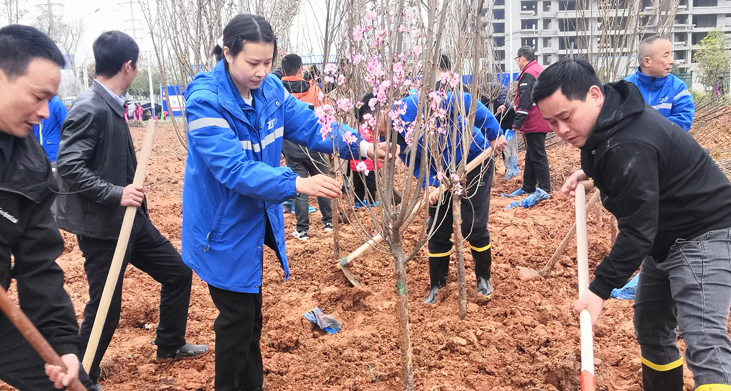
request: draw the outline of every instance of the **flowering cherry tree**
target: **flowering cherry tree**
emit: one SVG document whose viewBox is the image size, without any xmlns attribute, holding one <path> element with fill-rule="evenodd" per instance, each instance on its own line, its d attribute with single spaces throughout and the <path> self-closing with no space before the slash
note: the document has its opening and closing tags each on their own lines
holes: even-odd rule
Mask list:
<svg viewBox="0 0 731 391">
<path fill-rule="evenodd" d="M 454 2 L 433 0 L 421 7 L 411 7 L 402 0 L 389 6 L 372 3 L 351 2 L 344 16 L 344 30 L 349 33 L 340 42 L 338 51 L 346 61 L 339 64 L 327 64 L 323 67 L 322 82 L 331 86 L 322 97 L 324 104 L 315 110 L 321 124 L 321 137 L 334 139 L 333 124 L 346 123 L 363 134 L 372 134 L 384 141 L 394 157 L 385 159 L 383 167 L 374 164 L 380 208 L 367 207 L 367 216 L 384 242 L 376 241 L 357 214 L 352 214 L 364 240 L 378 250 L 391 254 L 395 262 L 395 286 L 399 301 L 399 316 L 402 339 L 402 363 L 404 388 L 412 391 L 414 386 L 412 355 L 409 328 L 406 262 L 418 253 L 430 236 L 426 219 L 420 220 L 421 236 L 413 248 L 405 249 L 402 237 L 407 227 L 414 221 L 418 207 L 428 203 L 429 193 L 422 190 L 432 177 L 438 179 L 443 189 L 453 192 L 452 203 L 457 205 L 454 213 L 459 214 L 459 203 L 464 192 L 466 154 L 472 141 L 472 132 L 456 132 L 446 123 L 460 121 L 463 129 L 473 129 L 475 97 L 471 103 L 472 113 L 467 112 L 465 103 L 455 99 L 451 108 L 447 101 L 450 94 L 459 93 L 463 87 L 460 71 L 439 72 L 439 59 L 443 51 L 442 42 L 449 24 L 444 17 L 451 6 L 455 18 L 477 17 L 472 28 L 466 30 L 456 23 L 448 33 L 473 44 L 471 52 L 463 47 L 461 52 L 455 51 L 455 63 L 462 64 L 466 58 L 482 58 L 478 48 L 481 41 L 478 27 L 482 2 L 455 6 Z M 403 118 L 407 109 L 404 98 L 416 94 L 419 98 L 416 118 L 408 123 Z M 356 122 L 353 110 L 361 104 L 368 104 L 373 114 L 365 114 L 363 124 Z M 370 169 L 361 161 L 353 175 L 367 175 Z M 339 132 L 347 142 L 355 142 L 359 136 L 348 132 Z M 440 162 L 451 153 L 451 165 L 445 173 Z M 457 249 L 461 247 L 459 221 L 455 219 Z M 464 264 L 459 260 L 461 267 L 461 299 L 464 291 Z M 360 102 L 361 96 L 370 90 L 374 97 L 367 102 Z M 395 199 L 394 187 L 403 199 L 400 205 Z M 408 164 L 404 167 L 395 156 L 399 153 Z M 352 195 L 349 191 L 347 208 L 352 208 Z M 422 169 L 415 175 L 414 165 L 418 162 Z M 435 207 L 445 207 L 442 197 Z M 441 87 L 435 91 L 434 86 L 438 80 Z M 463 145 L 459 151 L 449 146 Z M 463 153 L 460 159 L 455 159 L 455 153 Z M 472 69 L 478 69 L 476 59 Z"/>
</svg>

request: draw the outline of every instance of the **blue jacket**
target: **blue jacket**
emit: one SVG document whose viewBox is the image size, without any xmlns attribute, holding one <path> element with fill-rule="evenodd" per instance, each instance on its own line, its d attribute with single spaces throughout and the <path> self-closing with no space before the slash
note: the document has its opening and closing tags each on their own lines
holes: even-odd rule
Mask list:
<svg viewBox="0 0 731 391">
<path fill-rule="evenodd" d="M 641 73 L 639 67 L 635 73 L 624 79 L 636 85 L 640 92 L 645 102 L 657 110 L 664 116 L 688 132 L 692 124 L 695 112 L 695 107 L 692 95 L 684 82 L 672 74 L 662 78 L 653 77 Z"/>
<path fill-rule="evenodd" d="M 473 139 L 468 154 L 468 162 L 473 160 L 489 147 L 488 141 L 496 140 L 502 133 L 499 124 L 488 108 L 477 99 L 474 126 L 472 130 Z M 408 125 L 416 120 L 418 112 L 418 94 L 413 93 L 401 100 L 405 103 L 406 113 L 400 116 L 406 124 L 399 132 L 402 137 L 398 139 L 401 151 L 399 156 L 406 165 L 414 167 L 414 176 L 418 178 L 421 170 L 422 139 L 411 144 L 417 149 L 412 162 L 408 147 L 405 141 Z M 446 113 L 448 120 L 448 129 L 457 129 L 458 133 L 457 137 L 458 143 L 455 154 L 456 164 L 460 162 L 463 154 L 460 140 L 462 130 L 461 119 L 458 115 L 458 127 L 453 125 L 454 93 L 448 92 L 442 103 L 442 107 L 446 109 Z M 448 130 L 444 135 L 440 136 L 440 146 L 444 148 L 443 157 L 439 165 L 441 171 L 446 171 L 449 167 L 451 160 L 451 135 Z M 439 182 L 436 176 L 437 170 L 437 164 L 432 162 L 429 168 L 428 177 L 424 179 L 429 185 L 439 187 Z M 472 99 L 471 93 L 462 93 L 464 111 L 469 112 Z"/>
<path fill-rule="evenodd" d="M 254 107 L 247 105 L 240 96 L 222 62 L 218 62 L 212 71 L 198 74 L 185 91 L 189 147 L 183 184 L 182 260 L 207 283 L 218 288 L 243 293 L 259 293 L 262 281 L 263 244 L 267 245 L 276 252 L 287 280 L 289 272 L 285 250 L 283 213 L 281 202 L 295 197 L 297 176 L 289 167 L 279 167 L 283 138 L 306 146 L 315 151 L 333 153 L 333 139 L 323 140 L 317 118 L 307 104 L 291 96 L 284 88 L 280 80 L 273 75 L 268 75 L 259 88 L 251 91 Z M 341 156 L 358 155 L 357 143 L 348 145 L 336 134 L 335 139 Z M 343 131 L 356 132 L 342 124 Z"/>
<path fill-rule="evenodd" d="M 56 162 L 61 132 L 61 127 L 68 113 L 68 111 L 61 99 L 55 96 L 49 101 L 49 118 L 41 120 L 40 126 L 33 125 L 33 134 L 42 146 L 51 162 Z"/>
</svg>

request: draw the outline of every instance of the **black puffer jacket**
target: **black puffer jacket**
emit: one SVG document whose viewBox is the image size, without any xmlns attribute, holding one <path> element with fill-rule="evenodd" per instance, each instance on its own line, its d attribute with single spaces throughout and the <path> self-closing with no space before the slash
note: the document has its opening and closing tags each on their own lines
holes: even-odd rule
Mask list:
<svg viewBox="0 0 731 391">
<path fill-rule="evenodd" d="M 59 196 L 57 220 L 60 228 L 82 236 L 108 240 L 117 240 L 125 209 L 120 204 L 123 188 L 132 183 L 137 164 L 132 141 L 128 126 L 123 117 L 124 110 L 97 81 L 90 88 L 80 94 L 73 104 L 62 127 L 61 138 L 57 162 L 58 173 L 63 182 L 62 189 L 64 193 L 73 193 Z"/>
<path fill-rule="evenodd" d="M 55 261 L 64 249 L 64 244 L 50 209 L 56 187 L 50 164 L 43 149 L 33 137 L 14 138 L 13 152 L 5 172 L 5 177 L 0 179 L 0 285 L 7 290 L 12 278 L 16 279 L 20 307 L 59 355 L 78 353 L 78 325 L 71 301 L 63 287 L 64 281 L 63 271 Z M 6 164 L 1 156 L 0 164 Z"/>
<path fill-rule="evenodd" d="M 671 246 L 679 239 L 690 239 L 712 230 L 731 227 L 731 184 L 707 153 L 689 134 L 645 103 L 635 85 L 624 81 L 604 85 L 605 101 L 595 126 L 581 150 L 581 167 L 601 191 L 603 205 L 618 219 L 619 233 L 610 253 L 595 270 L 595 278 L 588 288 L 603 299 L 608 298 L 612 289 L 622 287 L 648 254 L 660 262 L 664 260 Z"/>
</svg>

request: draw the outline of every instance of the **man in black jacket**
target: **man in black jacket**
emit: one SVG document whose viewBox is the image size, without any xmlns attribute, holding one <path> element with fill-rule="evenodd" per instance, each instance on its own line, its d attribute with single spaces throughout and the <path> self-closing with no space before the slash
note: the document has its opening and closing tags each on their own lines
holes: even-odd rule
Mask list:
<svg viewBox="0 0 731 391">
<path fill-rule="evenodd" d="M 5 315 L 0 311 L 0 379 L 19 390 L 48 390 L 69 385 L 77 376 L 88 389 L 93 390 L 93 385 L 80 367 L 78 355 L 78 325 L 71 301 L 63 286 L 64 280 L 63 271 L 54 260 L 64 251 L 64 245 L 50 209 L 57 188 L 48 158 L 37 140 L 30 133 L 33 126 L 49 115 L 48 102 L 56 93 L 60 79 L 60 67 L 65 65 L 65 60 L 56 45 L 46 36 L 32 27 L 13 25 L 0 29 L 0 139 L 0 285 L 7 290 L 12 278 L 16 279 L 18 299 L 22 310 L 59 355 L 67 367 L 66 373 L 58 366 L 49 367 L 48 374 L 44 373 L 44 362 Z"/>
<path fill-rule="evenodd" d="M 98 37 L 93 46 L 97 78 L 89 89 L 81 93 L 73 104 L 63 125 L 57 168 L 64 185 L 65 195 L 59 197 L 57 218 L 60 228 L 76 234 L 79 247 L 84 256 L 90 298 L 86 305 L 80 335 L 80 348 L 85 352 L 111 263 L 126 206 L 138 207 L 123 267 L 130 263 L 161 283 L 160 318 L 157 330 L 157 357 L 161 359 L 196 355 L 207 351 L 207 346 L 186 344 L 185 333 L 191 288 L 192 271 L 182 262 L 180 255 L 170 242 L 154 227 L 147 214 L 143 188 L 132 184 L 137 164 L 133 143 L 124 115 L 122 92 L 130 86 L 137 72 L 138 46 L 130 36 L 118 31 L 108 31 Z M 119 278 L 89 375 L 95 383 L 100 375 L 99 365 L 119 321 L 123 278 Z"/>
<path fill-rule="evenodd" d="M 591 178 L 601 192 L 603 205 L 618 219 L 619 234 L 610 252 L 596 268 L 594 279 L 575 305 L 575 312 L 587 309 L 595 323 L 612 289 L 622 287 L 636 270 L 641 267 L 634 307 L 634 326 L 641 349 L 644 390 L 679 391 L 683 389 L 682 361 L 676 343 L 676 328 L 687 344 L 686 357 L 688 368 L 693 372 L 696 391 L 731 390 L 731 342 L 727 329 L 731 297 L 731 184 L 707 153 L 689 134 L 644 102 L 635 85 L 624 81 L 602 85 L 589 63 L 582 60 L 563 60 L 546 69 L 538 79 L 532 93 L 542 113 L 556 134 L 581 150 L 581 170 L 571 175 L 562 188 L 564 194 L 573 194 L 578 181 Z"/>
</svg>

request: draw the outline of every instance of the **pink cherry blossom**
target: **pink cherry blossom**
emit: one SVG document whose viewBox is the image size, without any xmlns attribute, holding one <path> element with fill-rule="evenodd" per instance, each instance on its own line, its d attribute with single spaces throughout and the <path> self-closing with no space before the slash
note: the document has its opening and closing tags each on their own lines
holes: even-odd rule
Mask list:
<svg viewBox="0 0 731 391">
<path fill-rule="evenodd" d="M 413 52 L 414 57 L 418 57 L 421 55 L 422 51 L 422 50 L 421 46 L 417 44 L 418 45 L 414 45 L 412 49 L 412 54 Z"/>
<path fill-rule="evenodd" d="M 370 171 L 368 170 L 367 166 L 364 161 L 360 161 L 356 166 L 356 169 L 357 171 L 362 173 L 367 176 L 368 175 Z"/>
<path fill-rule="evenodd" d="M 320 130 L 323 140 L 325 140 L 329 136 L 332 131 L 332 127 L 335 123 L 335 111 L 331 104 L 325 104 L 315 108 L 315 114 L 321 127 Z"/>
<path fill-rule="evenodd" d="M 452 190 L 453 194 L 457 195 L 461 195 L 463 193 L 463 189 L 461 184 L 459 183 L 455 183 L 453 186 Z"/>
<path fill-rule="evenodd" d="M 363 36 L 365 30 L 359 25 L 356 25 L 353 30 L 353 38 L 355 41 L 359 41 L 362 40 Z"/>
<path fill-rule="evenodd" d="M 364 16 L 364 18 L 363 18 L 366 24 L 366 26 L 372 26 L 373 21 L 373 17 L 374 15 L 372 11 L 367 11 Z"/>
<path fill-rule="evenodd" d="M 452 76 L 449 82 L 449 83 L 453 89 L 455 87 L 459 84 L 459 74 L 453 74 L 450 76 Z"/>
<path fill-rule="evenodd" d="M 353 132 L 348 131 L 346 132 L 344 132 L 342 136 L 343 137 L 343 141 L 349 144 L 353 144 L 353 143 L 357 142 L 357 136 L 352 133 Z"/>
<path fill-rule="evenodd" d="M 450 79 L 450 72 L 442 72 L 440 76 L 440 83 L 442 87 L 446 86 Z"/>
<path fill-rule="evenodd" d="M 443 179 L 443 173 L 442 171 L 438 171 L 437 174 L 437 179 L 441 182 Z"/>
<path fill-rule="evenodd" d="M 353 105 L 351 101 L 347 98 L 343 98 L 336 101 L 339 110 L 346 112 L 350 112 L 350 111 L 353 107 Z"/>
<path fill-rule="evenodd" d="M 327 63 L 324 68 L 324 72 L 327 74 L 334 74 L 337 72 L 337 68 L 335 64 L 333 63 Z"/>
<path fill-rule="evenodd" d="M 412 8 L 407 8 L 405 12 L 405 21 L 408 23 L 412 22 L 414 18 L 414 13 Z"/>
<path fill-rule="evenodd" d="M 368 103 L 371 110 L 375 110 L 376 106 L 378 103 L 378 99 L 374 98 L 371 98 Z"/>
</svg>

